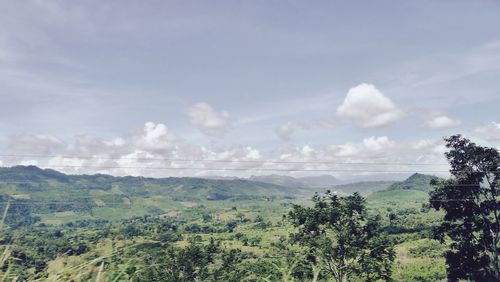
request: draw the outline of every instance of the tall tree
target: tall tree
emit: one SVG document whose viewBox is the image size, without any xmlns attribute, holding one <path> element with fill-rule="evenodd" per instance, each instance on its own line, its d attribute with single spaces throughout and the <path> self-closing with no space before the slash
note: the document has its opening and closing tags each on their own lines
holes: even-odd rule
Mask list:
<svg viewBox="0 0 500 282">
<path fill-rule="evenodd" d="M 393 247 L 381 231 L 379 220 L 368 218 L 364 198 L 358 194 L 346 197 L 339 197 L 329 192 L 323 197 L 317 194 L 313 197 L 314 207 L 305 207 L 295 204 L 288 217 L 294 226 L 298 228 L 298 233 L 292 235 L 292 240 L 299 243 L 307 248 L 311 257 L 320 265 L 324 265 L 335 281 L 341 282 L 346 281 L 365 281 L 390 280 L 391 266 L 395 256 Z"/>
<path fill-rule="evenodd" d="M 462 279 L 470 279 L 480 281 L 500 281 L 499 255 L 500 215 L 499 189 L 500 179 L 500 157 L 497 149 L 479 146 L 458 134 L 445 139 L 446 147 L 450 150 L 445 155 L 451 166 L 451 178 L 446 180 L 434 180 L 435 189 L 430 193 L 430 204 L 434 209 L 445 211 L 444 220 L 436 230 L 435 234 L 437 239 L 450 242 L 450 249 L 445 255 L 448 268 L 448 280 L 455 281 Z"/>
</svg>

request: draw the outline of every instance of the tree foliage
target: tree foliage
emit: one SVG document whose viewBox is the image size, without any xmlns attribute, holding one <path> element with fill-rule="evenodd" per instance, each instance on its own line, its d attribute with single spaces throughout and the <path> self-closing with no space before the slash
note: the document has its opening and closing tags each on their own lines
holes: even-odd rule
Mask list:
<svg viewBox="0 0 500 282">
<path fill-rule="evenodd" d="M 450 150 L 446 155 L 451 167 L 451 179 L 434 181 L 435 190 L 430 193 L 430 206 L 437 210 L 443 210 L 445 213 L 443 221 L 436 230 L 436 237 L 442 241 L 451 240 L 450 249 L 445 255 L 448 268 L 448 277 L 452 282 L 461 279 L 470 279 L 480 281 L 500 281 L 499 256 L 500 223 L 499 218 L 499 211 L 500 157 L 497 149 L 479 146 L 458 134 L 445 139 L 446 145 Z"/>
<path fill-rule="evenodd" d="M 309 250 L 311 259 L 320 265 L 324 265 L 335 281 L 363 281 L 390 280 L 391 272 L 391 264 L 395 256 L 393 248 L 388 240 L 381 231 L 381 226 L 378 218 L 368 218 L 364 198 L 356 193 L 351 196 L 339 197 L 329 192 L 323 197 L 317 194 L 313 197 L 314 207 L 294 206 L 288 217 L 292 223 L 300 231 L 292 236 L 294 242 L 298 242 Z"/>
</svg>

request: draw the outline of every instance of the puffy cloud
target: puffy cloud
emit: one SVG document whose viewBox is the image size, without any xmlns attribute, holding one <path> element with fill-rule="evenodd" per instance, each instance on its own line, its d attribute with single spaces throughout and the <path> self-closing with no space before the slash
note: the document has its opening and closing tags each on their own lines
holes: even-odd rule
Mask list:
<svg viewBox="0 0 500 282">
<path fill-rule="evenodd" d="M 209 136 L 214 137 L 222 137 L 227 132 L 229 125 L 229 117 L 228 113 L 224 112 L 218 112 L 210 105 L 207 103 L 201 102 L 192 105 L 186 109 L 186 113 L 189 117 L 192 124 L 196 126 L 200 131 Z"/>
<path fill-rule="evenodd" d="M 144 126 L 142 131 L 140 134 L 133 137 L 133 142 L 136 148 L 141 150 L 155 152 L 160 153 L 164 153 L 170 150 L 176 146 L 177 140 L 176 136 L 170 132 L 166 125 L 160 123 L 156 124 L 152 122 L 147 122 Z"/>
<path fill-rule="evenodd" d="M 14 153 L 21 152 L 25 154 L 36 154 L 41 156 L 35 160 L 27 160 L 21 157 L 12 157 L 5 160 L 5 165 L 26 164 L 34 161 L 42 167 L 50 167 L 70 173 L 94 173 L 99 172 L 120 175 L 130 173 L 136 175 L 151 175 L 139 168 L 144 166 L 143 158 L 158 157 L 170 157 L 178 148 L 180 143 L 174 134 L 170 132 L 164 124 L 159 123 L 147 122 L 142 129 L 127 138 L 118 137 L 110 140 L 105 140 L 89 135 L 76 135 L 71 142 L 66 142 L 56 137 L 48 135 L 19 135 L 11 138 L 9 147 Z M 139 169 L 126 169 L 127 165 L 135 166 Z M 135 158 L 126 163 L 129 157 Z M 185 146 L 184 150 L 188 150 L 189 146 Z"/>
<path fill-rule="evenodd" d="M 436 116 L 427 122 L 427 126 L 433 129 L 440 129 L 444 128 L 455 127 L 461 124 L 460 120 L 455 120 L 450 118 L 446 116 Z"/>
<path fill-rule="evenodd" d="M 259 151 L 259 150 L 249 147 L 246 148 L 247 152 L 246 157 L 247 159 L 256 160 L 260 159 L 262 157 Z"/>
<path fill-rule="evenodd" d="M 399 120 L 405 115 L 392 101 L 378 90 L 374 85 L 363 83 L 350 89 L 342 104 L 337 109 L 337 115 L 353 120 L 358 125 L 365 128 L 386 126 Z"/>
<path fill-rule="evenodd" d="M 275 129 L 275 133 L 283 140 L 285 141 L 289 141 L 296 130 L 295 126 L 290 122 L 287 122 L 279 126 Z"/>
</svg>

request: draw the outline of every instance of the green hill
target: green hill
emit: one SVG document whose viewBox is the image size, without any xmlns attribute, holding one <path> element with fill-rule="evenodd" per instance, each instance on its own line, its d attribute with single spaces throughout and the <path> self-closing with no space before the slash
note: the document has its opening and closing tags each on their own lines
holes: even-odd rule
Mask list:
<svg viewBox="0 0 500 282">
<path fill-rule="evenodd" d="M 427 192 L 431 191 L 433 187 L 430 184 L 431 180 L 436 179 L 438 179 L 438 177 L 430 175 L 421 174 L 419 173 L 415 173 L 405 180 L 401 182 L 397 182 L 391 185 L 388 189 L 389 190 L 417 190 Z"/>
<path fill-rule="evenodd" d="M 390 205 L 402 207 L 420 207 L 423 203 L 427 203 L 429 195 L 427 194 L 434 188 L 430 185 L 431 179 L 437 179 L 437 177 L 435 176 L 416 173 L 403 181 L 394 183 L 385 190 L 373 192 L 367 196 L 367 201 L 373 206 L 385 206 Z"/>
<path fill-rule="evenodd" d="M 178 211 L 200 205 L 206 205 L 212 202 L 253 201 L 251 200 L 270 201 L 284 199 L 292 199 L 304 191 L 277 185 L 240 179 L 223 180 L 181 177 L 157 178 L 133 177 L 129 176 L 121 177 L 100 174 L 92 175 L 69 175 L 50 169 L 43 169 L 33 166 L 0 167 L 0 208 L 4 208 L 8 201 L 10 205 L 8 222 L 12 225 L 20 225 L 38 220 L 51 223 L 57 223 L 86 218 L 116 219 L 148 214 L 162 214 L 174 211 Z"/>
<path fill-rule="evenodd" d="M 100 174 L 90 175 L 69 175 L 50 169 L 43 169 L 33 166 L 16 166 L 8 168 L 0 168 L 0 193 L 5 194 L 20 194 L 24 193 L 54 200 L 88 193 L 96 189 L 101 194 L 131 197 L 137 196 L 148 197 L 161 195 L 169 196 L 174 199 L 193 200 L 218 200 L 252 198 L 269 198 L 292 197 L 295 191 L 293 188 L 287 188 L 283 186 L 247 180 L 241 179 L 224 180 L 184 177 L 155 178 L 135 177 L 130 176 L 118 177 Z"/>
</svg>

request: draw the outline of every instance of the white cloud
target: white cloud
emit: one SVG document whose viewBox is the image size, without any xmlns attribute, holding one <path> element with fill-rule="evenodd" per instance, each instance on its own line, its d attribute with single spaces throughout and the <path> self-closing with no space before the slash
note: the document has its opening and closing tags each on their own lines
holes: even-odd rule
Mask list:
<svg viewBox="0 0 500 282">
<path fill-rule="evenodd" d="M 35 160 L 24 160 L 20 162 L 19 165 L 26 166 L 37 166 L 40 164 Z"/>
<path fill-rule="evenodd" d="M 169 150 L 175 147 L 177 139 L 175 135 L 169 131 L 166 125 L 160 123 L 156 124 L 152 122 L 148 122 L 144 125 L 143 130 L 140 134 L 133 137 L 133 142 L 136 148 L 141 150 L 155 152 L 160 153 L 164 153 Z"/>
<path fill-rule="evenodd" d="M 380 137 L 376 137 L 372 136 L 364 139 L 358 143 L 349 142 L 342 145 L 331 146 L 331 148 L 334 152 L 336 156 L 343 157 L 360 156 L 360 158 L 363 154 L 367 157 L 382 153 L 383 154 L 388 153 L 390 150 L 395 148 L 396 143 L 385 136 Z"/>
<path fill-rule="evenodd" d="M 69 158 L 61 156 L 57 156 L 48 160 L 46 166 L 58 170 L 73 172 L 85 172 L 86 170 L 85 165 L 89 165 L 87 160 L 80 158 Z"/>
<path fill-rule="evenodd" d="M 401 177 L 402 173 L 423 170 L 441 172 L 446 171 L 447 167 L 442 165 L 444 161 L 442 141 L 422 140 L 403 142 L 393 140 L 386 136 L 371 136 L 355 142 L 349 142 L 320 146 L 304 145 L 295 147 L 288 144 L 284 147 L 262 152 L 253 147 L 240 145 L 206 147 L 191 144 L 175 135 L 162 123 L 146 122 L 142 128 L 131 135 L 104 140 L 88 135 L 75 136 L 73 140 L 65 141 L 53 136 L 39 135 L 36 141 L 25 142 L 23 154 L 50 152 L 50 155 L 37 157 L 1 158 L 2 165 L 33 164 L 43 167 L 56 169 L 68 173 L 86 174 L 101 173 L 116 175 L 135 175 L 156 177 L 179 176 L 235 176 L 244 177 L 261 174 L 285 174 L 293 176 L 319 175 L 327 173 L 356 181 L 356 175 L 378 172 L 392 173 Z M 52 140 L 57 146 L 39 149 L 36 143 L 41 140 Z M 414 163 L 426 163 L 425 167 L 405 166 L 397 163 Z M 12 144 L 23 139 L 11 138 Z M 222 160 L 222 162 L 204 161 L 199 160 Z M 500 128 L 499 124 L 493 123 L 491 126 Z M 394 165 L 379 165 L 387 163 Z M 349 163 L 358 163 L 350 166 Z"/>
<path fill-rule="evenodd" d="M 8 157 L 2 158 L 0 165 L 8 166 L 21 164 L 25 165 L 32 164 L 42 167 L 53 168 L 68 173 L 104 173 L 116 175 L 137 175 L 158 177 L 173 176 L 204 176 L 216 174 L 225 175 L 236 174 L 240 171 L 225 171 L 226 168 L 251 169 L 260 167 L 262 163 L 252 161 L 262 160 L 263 156 L 258 149 L 248 146 L 240 146 L 236 145 L 217 148 L 207 148 L 188 143 L 171 132 L 166 125 L 161 123 L 146 122 L 141 130 L 133 132 L 129 137 L 118 137 L 108 140 L 104 140 L 88 135 L 76 135 L 70 143 L 49 135 L 31 135 L 15 136 L 11 138 L 9 148 L 15 153 L 21 152 L 28 156 Z M 220 163 L 197 161 L 198 160 L 225 160 Z M 165 169 L 155 169 L 167 167 L 180 168 L 171 170 Z M 249 173 L 241 169 L 241 174 Z M 39 155 L 36 159 L 34 154 Z"/>
<path fill-rule="evenodd" d="M 427 126 L 433 129 L 440 129 L 444 128 L 455 127 L 461 124 L 461 121 L 452 119 L 446 116 L 436 116 L 427 122 Z"/>
<path fill-rule="evenodd" d="M 259 150 L 250 147 L 246 147 L 247 151 L 246 157 L 247 159 L 256 160 L 260 159 L 262 157 L 259 151 Z"/>
<path fill-rule="evenodd" d="M 337 114 L 341 117 L 347 118 L 353 120 L 358 125 L 365 128 L 386 126 L 399 120 L 405 115 L 392 101 L 378 90 L 374 85 L 363 83 L 350 89 L 342 104 L 337 109 Z"/>
<path fill-rule="evenodd" d="M 275 133 L 283 140 L 285 141 L 289 141 L 296 130 L 295 126 L 290 122 L 287 122 L 279 126 L 275 129 Z"/>
<path fill-rule="evenodd" d="M 224 136 L 228 129 L 229 125 L 229 117 L 228 113 L 224 112 L 218 112 L 210 105 L 207 103 L 201 102 L 190 106 L 185 110 L 190 119 L 192 124 L 196 126 L 200 131 L 209 136 L 214 137 L 220 137 Z"/>
</svg>

